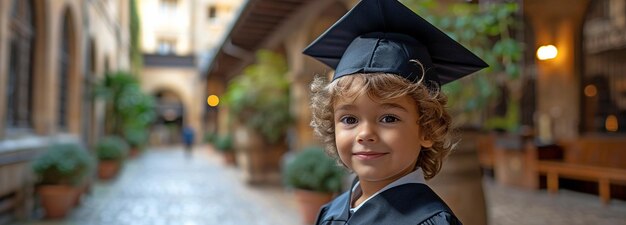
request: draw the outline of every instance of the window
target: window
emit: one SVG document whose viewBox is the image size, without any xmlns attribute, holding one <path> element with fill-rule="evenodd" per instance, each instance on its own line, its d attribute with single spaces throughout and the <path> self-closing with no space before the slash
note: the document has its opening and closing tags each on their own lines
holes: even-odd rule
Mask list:
<svg viewBox="0 0 626 225">
<path fill-rule="evenodd" d="M 68 91 L 69 87 L 70 67 L 71 63 L 70 40 L 72 34 L 71 19 L 69 12 L 66 12 L 64 19 L 63 25 L 62 32 L 61 48 L 59 52 L 59 62 L 60 66 L 58 87 L 59 89 L 58 121 L 59 129 L 62 130 L 66 130 L 68 123 L 67 113 L 69 105 L 69 100 L 68 102 L 69 95 Z"/>
<path fill-rule="evenodd" d="M 214 21 L 217 15 L 217 9 L 215 5 L 213 5 L 208 8 L 208 12 L 207 13 L 209 21 Z"/>
<path fill-rule="evenodd" d="M 34 91 L 33 84 L 32 65 L 35 32 L 33 24 L 32 1 L 13 1 L 14 10 L 12 14 L 10 27 L 11 31 L 10 34 L 8 80 L 8 86 L 6 90 L 7 104 L 7 109 L 6 116 L 8 128 L 30 128 L 32 124 L 33 95 Z"/>
<path fill-rule="evenodd" d="M 161 55 L 174 54 L 176 42 L 176 40 L 174 39 L 161 38 L 158 42 L 157 53 Z"/>
<path fill-rule="evenodd" d="M 161 15 L 168 17 L 172 17 L 176 15 L 177 9 L 178 0 L 161 0 L 160 3 L 160 11 Z"/>
</svg>

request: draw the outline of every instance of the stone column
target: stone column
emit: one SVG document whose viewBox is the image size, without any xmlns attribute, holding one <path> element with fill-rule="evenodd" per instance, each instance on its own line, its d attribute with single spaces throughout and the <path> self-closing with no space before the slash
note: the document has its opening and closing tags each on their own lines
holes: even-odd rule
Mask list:
<svg viewBox="0 0 626 225">
<path fill-rule="evenodd" d="M 537 97 L 537 114 L 550 116 L 554 125 L 554 136 L 555 140 L 574 138 L 578 135 L 578 124 L 580 120 L 579 103 L 579 79 L 581 71 L 575 56 L 580 53 L 578 46 L 582 23 L 588 0 L 580 1 L 555 0 L 551 1 L 529 0 L 524 3 L 524 11 L 529 21 L 535 29 L 536 41 L 535 45 L 528 47 L 534 51 L 541 45 L 555 45 L 559 52 L 555 59 L 537 62 Z"/>
</svg>

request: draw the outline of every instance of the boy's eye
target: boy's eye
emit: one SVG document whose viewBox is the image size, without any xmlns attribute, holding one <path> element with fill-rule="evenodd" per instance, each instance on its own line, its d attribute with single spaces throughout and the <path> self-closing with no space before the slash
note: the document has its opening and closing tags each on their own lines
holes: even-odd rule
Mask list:
<svg viewBox="0 0 626 225">
<path fill-rule="evenodd" d="M 396 117 L 391 115 L 386 115 L 382 117 L 380 121 L 384 123 L 391 123 L 399 121 L 400 120 Z"/>
<path fill-rule="evenodd" d="M 356 118 L 351 116 L 345 116 L 341 118 L 340 121 L 341 122 L 345 124 L 354 124 L 358 122 Z"/>
</svg>

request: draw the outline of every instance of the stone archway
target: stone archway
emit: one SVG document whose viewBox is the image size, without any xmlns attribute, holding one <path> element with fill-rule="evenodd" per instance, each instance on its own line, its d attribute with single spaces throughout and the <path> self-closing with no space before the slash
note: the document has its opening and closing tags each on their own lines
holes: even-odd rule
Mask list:
<svg viewBox="0 0 626 225">
<path fill-rule="evenodd" d="M 166 89 L 159 89 L 153 93 L 156 100 L 156 108 L 157 118 L 152 127 L 151 132 L 150 145 L 172 145 L 181 143 L 181 138 L 182 128 L 184 124 L 186 112 L 183 100 L 176 92 Z"/>
<path fill-rule="evenodd" d="M 82 86 L 80 72 L 82 63 L 80 42 L 80 21 L 73 7 L 69 5 L 62 10 L 58 38 L 58 48 L 56 61 L 57 67 L 56 87 L 52 89 L 56 91 L 56 117 L 55 119 L 58 131 L 76 133 L 80 132 L 81 114 L 80 105 L 82 104 L 80 91 Z"/>
</svg>

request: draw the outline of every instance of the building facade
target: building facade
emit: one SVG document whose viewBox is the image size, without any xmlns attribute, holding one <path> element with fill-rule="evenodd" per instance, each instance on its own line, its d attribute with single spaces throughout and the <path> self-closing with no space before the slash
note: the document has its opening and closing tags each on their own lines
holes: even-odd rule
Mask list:
<svg viewBox="0 0 626 225">
<path fill-rule="evenodd" d="M 97 81 L 103 77 L 106 71 L 130 69 L 129 56 L 129 2 L 124 0 L 9 0 L 0 2 L 0 118 L 0 199 L 3 203 L 11 202 L 13 207 L 4 207 L 0 214 L 3 221 L 10 221 L 12 217 L 23 218 L 31 214 L 29 210 L 32 206 L 32 187 L 34 180 L 28 163 L 36 154 L 53 142 L 77 142 L 88 146 L 94 143 L 96 137 L 102 133 L 104 120 L 103 102 L 95 101 L 91 94 Z"/>
<path fill-rule="evenodd" d="M 207 101 L 205 76 L 200 72 L 206 65 L 203 64 L 212 53 L 215 47 L 221 40 L 231 22 L 235 18 L 242 0 L 231 1 L 227 0 L 139 0 L 140 15 L 142 19 L 142 51 L 144 55 L 144 65 L 141 75 L 142 88 L 157 98 L 157 104 L 158 118 L 153 130 L 151 140 L 151 144 L 171 144 L 180 142 L 179 137 L 181 127 L 185 125 L 191 126 L 196 132 L 196 141 L 199 141 L 205 126 L 202 119 L 207 105 Z"/>
</svg>

